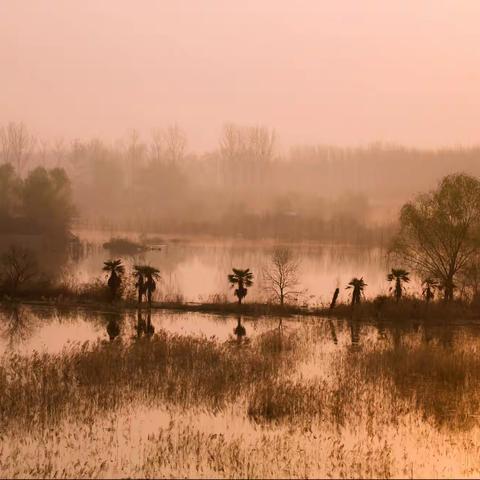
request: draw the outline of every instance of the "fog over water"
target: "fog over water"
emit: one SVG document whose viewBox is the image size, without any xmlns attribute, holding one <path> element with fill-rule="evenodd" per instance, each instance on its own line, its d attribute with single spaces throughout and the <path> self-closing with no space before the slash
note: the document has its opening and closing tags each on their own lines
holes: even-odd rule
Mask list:
<svg viewBox="0 0 480 480">
<path fill-rule="evenodd" d="M 476 0 L 243 0 L 81 0 L 0 0 L 0 443 L 0 478 L 478 478 L 480 474 L 480 95 L 480 2 Z"/>
</svg>

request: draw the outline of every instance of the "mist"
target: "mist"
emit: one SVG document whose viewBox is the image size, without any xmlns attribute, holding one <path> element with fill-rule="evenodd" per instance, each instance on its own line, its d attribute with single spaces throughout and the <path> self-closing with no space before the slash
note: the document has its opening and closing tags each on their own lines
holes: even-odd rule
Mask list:
<svg viewBox="0 0 480 480">
<path fill-rule="evenodd" d="M 224 122 L 270 126 L 278 133 L 283 154 L 295 144 L 358 146 L 380 141 L 422 148 L 477 144 L 478 138 L 480 59 L 478 22 L 480 6 L 475 0 L 438 0 L 390 2 L 367 0 L 361 2 L 302 0 L 296 2 L 265 0 L 236 3 L 211 0 L 196 3 L 180 1 L 92 1 L 69 3 L 47 0 L 40 2 L 5 0 L 0 3 L 0 60 L 3 66 L 0 100 L 0 124 L 24 121 L 36 136 L 50 141 L 101 138 L 109 144 L 136 128 L 145 139 L 154 130 L 176 122 L 187 131 L 191 151 L 202 152 L 213 150 Z"/>
</svg>

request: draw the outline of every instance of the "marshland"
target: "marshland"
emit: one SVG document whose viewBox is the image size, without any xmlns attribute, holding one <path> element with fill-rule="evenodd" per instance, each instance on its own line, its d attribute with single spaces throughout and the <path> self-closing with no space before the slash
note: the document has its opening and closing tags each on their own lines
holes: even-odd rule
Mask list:
<svg viewBox="0 0 480 480">
<path fill-rule="evenodd" d="M 85 227 L 72 182 L 64 169 L 39 166 L 22 176 L 7 162 L 2 167 L 5 203 L 1 261 L 0 356 L 0 477 L 237 477 L 428 477 L 477 476 L 479 471 L 480 404 L 478 278 L 480 183 L 476 176 L 458 172 L 445 176 L 424 193 L 406 199 L 393 224 L 376 226 L 371 240 L 343 235 L 344 242 L 322 242 L 314 236 L 302 239 L 266 233 L 261 239 L 246 235 L 191 233 L 167 229 Z"/>
<path fill-rule="evenodd" d="M 412 1 L 280 0 L 179 2 L 168 0 L 113 0 L 73 2 L 1 0 L 0 5 L 0 391 L 0 478 L 480 478 L 480 152 L 478 129 L 479 29 L 480 3 L 473 0 Z"/>
</svg>

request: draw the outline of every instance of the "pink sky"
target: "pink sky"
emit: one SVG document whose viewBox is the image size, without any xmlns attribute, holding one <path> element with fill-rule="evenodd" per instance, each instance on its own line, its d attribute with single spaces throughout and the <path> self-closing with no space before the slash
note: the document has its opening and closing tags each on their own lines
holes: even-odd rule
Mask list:
<svg viewBox="0 0 480 480">
<path fill-rule="evenodd" d="M 35 134 L 49 138 L 101 136 L 113 140 L 136 127 L 146 138 L 152 129 L 176 122 L 186 130 L 192 150 L 215 148 L 222 124 L 229 121 L 275 127 L 284 146 L 296 143 L 356 144 L 383 141 L 422 146 L 480 143 L 480 0 L 239 0 L 150 0 L 30 0 L 0 0 L 0 124 L 12 120 L 25 122 Z"/>
</svg>

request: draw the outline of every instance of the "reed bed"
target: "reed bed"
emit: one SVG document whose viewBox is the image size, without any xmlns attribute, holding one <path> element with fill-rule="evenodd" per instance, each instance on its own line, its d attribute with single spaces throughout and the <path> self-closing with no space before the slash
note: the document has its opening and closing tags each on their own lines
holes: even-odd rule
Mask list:
<svg viewBox="0 0 480 480">
<path fill-rule="evenodd" d="M 479 421 L 480 362 L 476 357 L 475 341 L 461 346 L 456 338 L 443 342 L 441 337 L 426 338 L 423 331 L 389 329 L 376 343 L 352 344 L 348 322 L 336 323 L 335 344 L 332 339 L 328 323 L 316 325 L 306 324 L 296 329 L 279 326 L 248 341 L 225 341 L 170 334 L 160 330 L 152 337 L 89 343 L 66 348 L 60 354 L 4 355 L 0 364 L 0 477 L 42 477 L 147 477 L 246 478 L 321 477 L 478 477 L 480 471 Z M 312 374 L 306 378 L 299 373 L 299 364 L 307 364 Z M 371 327 L 366 338 L 371 339 L 376 327 Z"/>
</svg>

